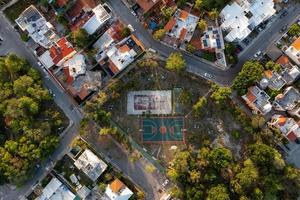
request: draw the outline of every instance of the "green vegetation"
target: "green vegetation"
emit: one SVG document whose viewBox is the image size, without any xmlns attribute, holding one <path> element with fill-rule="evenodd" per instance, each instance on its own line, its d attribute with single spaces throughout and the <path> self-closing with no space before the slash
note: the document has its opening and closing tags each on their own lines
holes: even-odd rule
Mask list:
<svg viewBox="0 0 300 200">
<path fill-rule="evenodd" d="M 227 87 L 221 87 L 215 84 L 214 83 L 212 87 L 213 91 L 213 92 L 210 97 L 214 100 L 217 105 L 224 105 L 228 99 L 231 94 L 232 93 L 231 88 Z"/>
<path fill-rule="evenodd" d="M 202 30 L 200 31 L 205 31 L 207 27 L 207 23 L 206 20 L 202 19 L 200 19 L 197 25 L 198 29 Z"/>
<path fill-rule="evenodd" d="M 174 13 L 176 9 L 175 7 L 165 7 L 163 8 L 162 8 L 161 12 L 163 16 L 165 22 L 168 22 Z"/>
<path fill-rule="evenodd" d="M 186 63 L 182 55 L 183 54 L 177 53 L 171 53 L 167 59 L 166 62 L 166 68 L 169 70 L 173 71 L 178 72 L 178 73 L 183 71 L 185 69 L 186 65 Z"/>
<path fill-rule="evenodd" d="M 280 64 L 275 63 L 272 61 L 268 61 L 265 65 L 265 69 L 277 72 L 280 72 L 281 71 L 281 67 Z"/>
<path fill-rule="evenodd" d="M 207 103 L 207 99 L 204 97 L 200 97 L 198 101 L 193 105 L 193 111 L 195 116 L 201 116 L 201 114 L 203 110 Z"/>
<path fill-rule="evenodd" d="M 90 40 L 89 35 L 86 31 L 86 30 L 81 28 L 77 30 L 72 32 L 71 38 L 72 36 L 72 40 L 79 48 L 83 48 L 85 47 L 89 44 Z"/>
<path fill-rule="evenodd" d="M 288 33 L 288 35 L 293 36 L 298 36 L 300 33 L 300 25 L 296 24 L 294 24 L 289 28 Z"/>
<path fill-rule="evenodd" d="M 29 178 L 31 169 L 41 160 L 51 154 L 56 147 L 59 141 L 58 136 L 58 129 L 63 126 L 64 120 L 62 115 L 55 107 L 47 90 L 43 89 L 40 75 L 37 71 L 30 67 L 26 61 L 14 55 L 9 55 L 0 59 L 0 86 L 1 90 L 0 101 L 0 134 L 2 139 L 0 145 L 0 177 L 14 184 L 20 185 Z"/>
<path fill-rule="evenodd" d="M 207 51 L 204 51 L 202 57 L 201 55 L 202 58 L 207 60 L 213 62 L 216 60 L 215 53 Z"/>
<path fill-rule="evenodd" d="M 123 36 L 124 38 L 130 36 L 131 35 L 131 31 L 130 28 L 126 27 L 124 27 L 121 31 L 122 38 Z"/>
<path fill-rule="evenodd" d="M 189 53 L 194 53 L 196 50 L 196 48 L 193 44 L 189 43 L 186 45 L 186 51 L 191 52 Z"/>
<path fill-rule="evenodd" d="M 286 165 L 279 152 L 274 148 L 259 141 L 255 141 L 252 143 L 247 144 L 247 150 L 242 159 L 237 161 L 233 156 L 230 150 L 223 147 L 218 147 L 214 148 L 208 147 L 203 147 L 199 150 L 191 150 L 179 151 L 175 153 L 175 157 L 167 173 L 170 179 L 177 182 L 178 187 L 170 191 L 172 195 L 184 199 L 196 200 L 201 199 L 211 200 L 248 199 L 296 199 L 300 192 L 300 178 L 299 180 L 300 170 Z"/>
<path fill-rule="evenodd" d="M 234 64 L 238 62 L 238 58 L 235 51 L 236 48 L 234 44 L 230 43 L 225 43 L 225 53 L 227 60 L 228 63 L 230 64 Z"/>
<path fill-rule="evenodd" d="M 154 39 L 159 40 L 161 40 L 164 36 L 166 32 L 166 30 L 162 28 L 163 29 L 158 29 L 160 30 L 155 31 L 153 35 Z"/>
<path fill-rule="evenodd" d="M 233 85 L 233 89 L 237 91 L 238 93 L 238 95 L 244 95 L 247 91 L 248 87 L 252 86 L 253 85 L 255 81 L 259 80 L 262 78 L 263 70 L 264 70 L 262 65 L 257 61 L 247 61 L 243 66 L 242 70 L 240 71 L 238 75 L 234 80 Z"/>
</svg>

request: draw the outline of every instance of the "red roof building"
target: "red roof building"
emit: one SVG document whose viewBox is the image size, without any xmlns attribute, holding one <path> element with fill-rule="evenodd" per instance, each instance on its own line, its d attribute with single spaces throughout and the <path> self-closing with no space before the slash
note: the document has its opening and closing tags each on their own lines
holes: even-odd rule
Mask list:
<svg viewBox="0 0 300 200">
<path fill-rule="evenodd" d="M 54 64 L 58 66 L 60 66 L 68 59 L 73 56 L 76 52 L 75 50 L 69 42 L 63 37 L 64 38 L 62 38 L 56 42 L 56 44 L 51 47 L 49 51 L 50 51 L 50 56 L 52 59 Z"/>
</svg>

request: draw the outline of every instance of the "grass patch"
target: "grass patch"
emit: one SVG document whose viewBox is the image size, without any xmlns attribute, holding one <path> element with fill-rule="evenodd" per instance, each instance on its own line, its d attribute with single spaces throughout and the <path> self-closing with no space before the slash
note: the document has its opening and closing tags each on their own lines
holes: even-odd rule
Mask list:
<svg viewBox="0 0 300 200">
<path fill-rule="evenodd" d="M 202 58 L 203 58 L 209 61 L 214 62 L 216 60 L 215 55 L 215 53 L 207 52 L 209 51 L 204 51 L 203 56 L 202 54 Z"/>
<path fill-rule="evenodd" d="M 31 5 L 36 3 L 36 1 L 34 0 L 19 0 L 19 1 L 6 9 L 4 11 L 5 16 L 12 22 L 14 23 L 15 21 L 24 10 Z"/>
</svg>

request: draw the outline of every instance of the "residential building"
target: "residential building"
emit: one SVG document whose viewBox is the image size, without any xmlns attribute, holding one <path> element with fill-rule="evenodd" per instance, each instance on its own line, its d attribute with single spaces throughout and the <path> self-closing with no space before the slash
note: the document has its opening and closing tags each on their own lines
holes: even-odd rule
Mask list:
<svg viewBox="0 0 300 200">
<path fill-rule="evenodd" d="M 65 37 L 63 37 L 53 44 L 50 49 L 44 52 L 39 58 L 40 61 L 49 69 L 53 66 L 55 66 L 62 67 L 64 63 L 65 62 L 69 59 L 76 54 L 76 52 L 72 45 L 67 41 Z"/>
<path fill-rule="evenodd" d="M 104 38 L 101 39 L 101 41 L 98 40 L 95 45 L 99 46 L 99 44 L 103 44 L 105 46 L 100 46 L 100 50 L 95 56 L 97 60 L 101 65 L 105 65 L 108 64 L 108 68 L 112 72 L 109 74 L 114 75 L 118 73 L 124 69 L 135 60 L 137 56 L 141 54 L 144 50 L 144 46 L 133 34 L 117 43 L 115 43 L 115 41 L 112 37 L 110 41 L 107 41 L 103 40 Z"/>
<path fill-rule="evenodd" d="M 286 82 L 289 85 L 296 81 L 299 77 L 300 75 L 300 71 L 299 67 L 298 67 L 290 62 L 289 58 L 285 55 L 283 55 L 276 60 L 276 64 L 280 64 L 283 69 L 284 70 L 280 73 L 282 77 Z"/>
<path fill-rule="evenodd" d="M 276 96 L 274 101 L 273 104 L 274 108 L 279 111 L 287 111 L 290 115 L 300 117 L 300 104 L 299 106 L 300 100 L 300 95 L 299 91 L 295 88 L 291 86 L 285 89 L 283 93 Z"/>
<path fill-rule="evenodd" d="M 91 150 L 87 149 L 85 149 L 82 153 L 74 163 L 74 164 L 78 169 L 83 171 L 92 181 L 96 181 L 99 176 L 106 170 L 107 166 L 107 164 L 96 156 Z"/>
<path fill-rule="evenodd" d="M 273 0 L 237 0 L 229 4 L 220 12 L 221 22 L 222 22 L 221 27 L 224 31 L 228 32 L 224 40 L 231 42 L 236 41 L 240 41 L 246 38 L 250 34 L 252 30 L 260 24 L 268 19 L 275 14 L 276 10 L 274 8 L 274 4 Z"/>
<path fill-rule="evenodd" d="M 54 29 L 51 23 L 47 22 L 46 20 L 38 10 L 32 5 L 27 8 L 27 9 L 23 11 L 20 15 L 15 21 L 21 29 L 23 31 L 27 31 L 29 36 L 30 37 L 38 44 L 47 49 L 51 47 L 53 43 L 55 43 L 59 38 L 54 31 Z"/>
<path fill-rule="evenodd" d="M 300 37 L 297 39 L 292 43 L 290 47 L 288 47 L 285 51 L 286 55 L 288 55 L 299 67 L 300 65 Z"/>
<path fill-rule="evenodd" d="M 75 31 L 81 28 L 85 29 L 89 34 L 93 34 L 99 29 L 105 25 L 107 21 L 111 18 L 110 11 L 111 11 L 107 4 L 99 4 L 94 0 L 76 0 L 72 5 L 67 11 L 66 14 L 67 19 L 71 22 L 70 23 L 69 25 L 72 31 Z"/>
<path fill-rule="evenodd" d="M 209 26 L 204 33 L 205 34 L 201 37 L 201 41 L 202 49 L 207 50 L 213 52 L 217 53 L 216 54 L 217 61 L 216 62 L 217 64 L 223 67 L 225 67 L 227 66 L 226 61 L 226 57 L 224 51 L 225 47 L 223 38 L 222 31 L 220 27 L 217 27 Z"/>
<path fill-rule="evenodd" d="M 178 9 L 175 12 L 175 13 L 168 23 L 166 24 L 164 28 L 167 32 L 166 33 L 168 36 L 175 39 L 175 43 L 174 40 L 172 46 L 178 47 L 178 45 L 182 44 L 187 43 L 191 40 L 193 35 L 196 28 L 199 17 L 195 16 L 184 10 Z"/>
<path fill-rule="evenodd" d="M 269 70 L 265 70 L 267 71 L 264 71 L 264 76 L 260 82 L 259 84 L 262 89 L 266 89 L 267 87 L 273 90 L 279 91 L 285 84 L 286 86 L 286 82 L 281 75 L 280 76 L 277 72 Z"/>
<path fill-rule="evenodd" d="M 98 50 L 95 56 L 96 61 L 100 62 L 106 55 L 108 49 L 113 45 L 117 43 L 123 39 L 122 34 L 121 36 L 121 31 L 123 27 L 123 25 L 120 21 L 116 21 L 109 29 L 105 31 L 103 35 L 94 43 L 93 47 Z"/>
<path fill-rule="evenodd" d="M 76 196 L 74 193 L 69 190 L 67 186 L 62 183 L 61 181 L 56 178 L 52 178 L 52 179 L 46 186 L 42 191 L 41 195 L 35 200 L 74 200 Z"/>
<path fill-rule="evenodd" d="M 242 97 L 248 105 L 248 106 L 252 108 L 255 113 L 259 113 L 264 115 L 272 110 L 272 106 L 269 100 L 270 100 L 270 98 L 267 93 L 256 86 L 251 86 L 253 87 L 248 88 L 248 93 L 243 96 Z"/>
<path fill-rule="evenodd" d="M 142 9 L 142 11 L 144 14 L 150 12 L 160 5 L 162 4 L 163 0 L 136 0 L 136 4 Z"/>
<path fill-rule="evenodd" d="M 276 114 L 274 114 L 270 122 L 268 124 L 270 127 L 278 129 L 282 134 L 285 137 L 290 141 L 294 142 L 300 139 L 300 122 L 297 123 L 293 118 L 289 118 L 282 115 Z"/>
<path fill-rule="evenodd" d="M 104 7 L 104 6 L 100 4 L 93 8 L 92 13 L 93 13 L 92 15 L 85 23 L 82 27 L 82 28 L 86 30 L 88 34 L 92 35 L 93 34 L 103 26 L 111 17 L 111 16 L 108 12 Z M 106 7 L 108 8 L 107 4 Z"/>
<path fill-rule="evenodd" d="M 86 68 L 85 57 L 81 54 L 77 53 L 71 58 L 65 62 L 63 66 L 69 71 L 68 74 L 74 79 L 80 75 L 81 75 L 85 74 L 86 70 Z"/>
<path fill-rule="evenodd" d="M 133 194 L 133 192 L 122 182 L 118 179 L 115 179 L 112 183 L 107 186 L 105 193 L 108 197 L 111 200 L 126 200 L 130 199 L 130 198 Z"/>
<path fill-rule="evenodd" d="M 286 88 L 283 93 L 276 96 L 274 101 L 273 104 L 275 109 L 281 111 L 290 111 L 292 110 L 299 104 L 300 100 L 300 95 L 299 91 L 295 88 L 291 86 L 290 86 Z"/>
</svg>

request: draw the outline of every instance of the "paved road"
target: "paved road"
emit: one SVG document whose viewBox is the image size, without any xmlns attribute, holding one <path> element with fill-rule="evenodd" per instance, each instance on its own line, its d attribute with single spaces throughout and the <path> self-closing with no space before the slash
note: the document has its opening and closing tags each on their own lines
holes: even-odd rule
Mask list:
<svg viewBox="0 0 300 200">
<path fill-rule="evenodd" d="M 64 136 L 61 140 L 59 146 L 51 157 L 47 160 L 43 162 L 39 170 L 36 171 L 34 177 L 20 189 L 12 190 L 6 186 L 0 186 L 0 200 L 17 200 L 19 196 L 24 195 L 32 185 L 37 180 L 47 171 L 46 168 L 51 164 L 51 160 L 55 160 L 62 155 L 63 155 L 69 145 L 75 136 L 77 136 L 78 125 L 82 117 L 82 115 L 76 107 L 70 107 L 73 105 L 73 101 L 52 79 L 38 66 L 37 61 L 33 55 L 30 51 L 19 38 L 19 34 L 10 26 L 4 16 L 0 12 L 0 37 L 4 40 L 0 46 L 0 55 L 5 55 L 11 52 L 23 57 L 27 59 L 33 67 L 37 69 L 42 73 L 44 84 L 47 88 L 51 89 L 55 95 L 54 101 L 61 108 L 71 121 L 72 124 L 70 126 L 64 134 Z"/>
<path fill-rule="evenodd" d="M 244 62 L 252 58 L 255 53 L 259 50 L 264 50 L 271 44 L 279 38 L 280 38 L 279 32 L 284 24 L 290 24 L 296 20 L 300 12 L 300 8 L 299 4 L 296 6 L 290 6 L 288 10 L 289 14 L 285 17 L 276 21 L 266 28 L 264 32 L 259 35 L 244 52 L 239 58 L 240 62 L 232 68 L 225 71 L 215 66 L 210 63 L 197 58 L 196 57 L 184 52 L 183 54 L 187 63 L 187 70 L 195 74 L 208 79 L 208 77 L 205 77 L 205 73 L 212 75 L 211 80 L 222 85 L 230 85 L 237 74 L 241 69 Z M 141 41 L 145 44 L 146 48 L 151 48 L 156 50 L 157 52 L 166 57 L 171 53 L 177 51 L 167 46 L 163 45 L 159 42 L 153 39 L 152 35 L 143 27 L 140 21 L 138 21 L 136 17 L 132 15 L 130 11 L 122 1 L 123 0 L 108 0 L 110 4 L 114 11 L 116 11 L 121 20 L 128 24 L 130 24 L 135 28 L 135 33 Z"/>
</svg>

